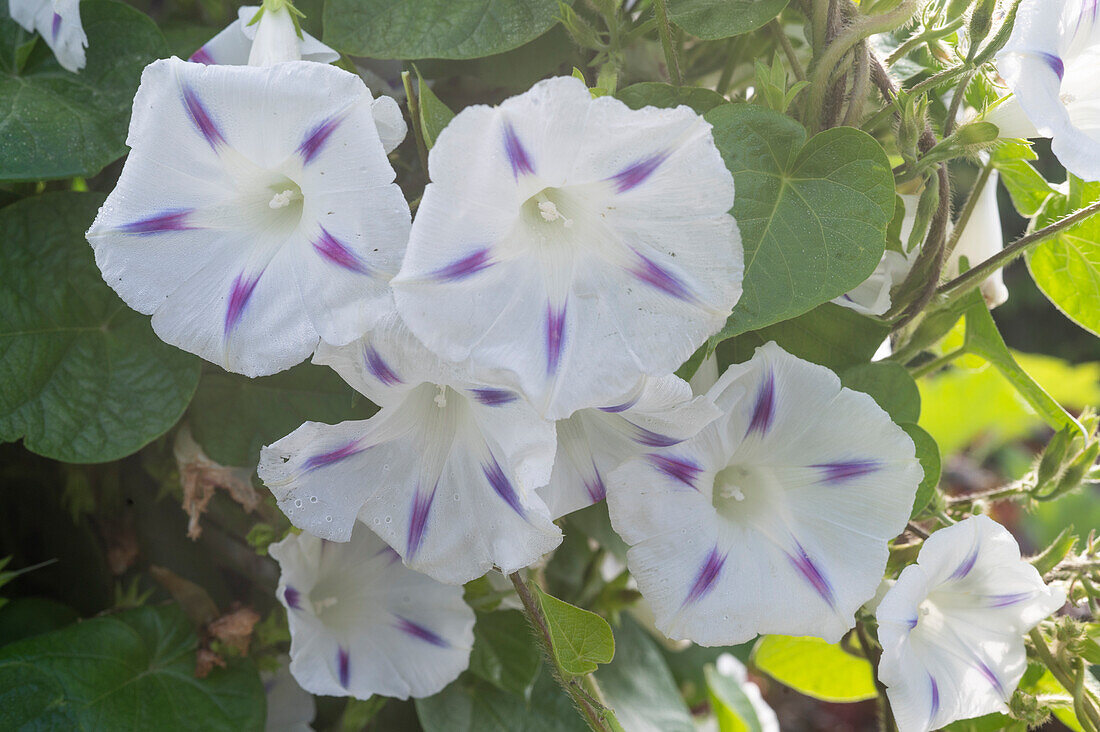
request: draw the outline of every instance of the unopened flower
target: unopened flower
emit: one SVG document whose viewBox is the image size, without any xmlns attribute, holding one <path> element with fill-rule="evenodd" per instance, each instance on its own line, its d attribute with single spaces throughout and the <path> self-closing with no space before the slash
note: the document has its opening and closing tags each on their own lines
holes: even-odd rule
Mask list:
<svg viewBox="0 0 1100 732">
<path fill-rule="evenodd" d="M 1063 590 L 1045 585 L 1036 569 L 1021 558 L 1018 545 L 1009 532 L 986 516 L 976 516 L 934 533 L 921 547 L 917 563 L 906 568 L 878 607 L 879 639 L 883 648 L 879 671 L 901 732 L 926 732 L 956 721 L 1009 710 L 1007 705 L 1027 666 L 1023 635 L 1066 601 Z"/>
<path fill-rule="evenodd" d="M 884 315 L 892 305 L 891 292 L 907 278 L 920 248 L 915 246 L 906 254 L 888 249 L 870 276 L 862 283 L 832 302 L 865 315 L 877 316 Z M 915 224 L 920 195 L 900 195 L 900 205 L 905 207 L 899 235 L 903 250 L 907 248 Z"/>
<path fill-rule="evenodd" d="M 966 257 L 970 268 L 980 265 L 1003 249 L 1003 235 L 997 198 L 998 172 L 993 171 L 982 191 L 971 214 L 945 267 L 945 274 L 949 277 L 959 276 L 961 258 Z M 1003 279 L 1003 270 L 998 269 L 983 281 L 980 287 L 983 296 L 990 308 L 996 307 L 1007 301 L 1009 294 Z"/>
<path fill-rule="evenodd" d="M 310 355 L 320 340 L 341 345 L 356 339 L 393 308 L 388 282 L 398 268 L 409 231 L 409 211 L 376 130 L 371 97 L 359 78 L 335 67 L 301 61 L 267 66 L 204 66 L 173 59 L 157 61 L 146 68 L 135 101 L 128 142 L 132 149 L 118 182 L 87 234 L 105 281 L 135 310 L 152 315 L 152 327 L 163 340 L 236 372 L 256 377 L 286 369 Z"/>
<path fill-rule="evenodd" d="M 614 528 L 630 546 L 628 564 L 663 633 L 707 646 L 742 643 L 760 633 L 818 636 L 835 643 L 854 625 L 854 612 L 876 592 L 888 558 L 887 543 L 905 527 L 922 474 L 912 441 L 869 396 L 843 388 L 833 372 L 790 355 L 774 343 L 767 343 L 747 363 L 731 366 L 707 394 L 723 414 L 690 440 L 631 459 L 610 476 L 607 502 Z"/>
<path fill-rule="evenodd" d="M 496 107 L 472 106 L 459 113 L 441 133 L 428 159 L 431 181 L 420 205 L 401 273 L 392 281 L 399 310 L 417 336 L 444 359 L 463 363 L 479 378 L 519 387 L 548 419 L 565 418 L 578 408 L 606 405 L 637 386 L 642 376 L 671 374 L 708 336 L 722 327 L 741 292 L 742 249 L 736 224 L 729 214 L 734 198 L 733 180 L 713 142 L 710 125 L 689 108 L 632 110 L 609 95 L 594 100 L 585 85 L 575 78 L 553 78 Z"/>
<path fill-rule="evenodd" d="M 261 6 L 241 6 L 238 10 L 238 18 L 207 42 L 190 56 L 189 61 L 205 64 L 248 65 L 253 49 L 253 43 L 263 23 L 252 23 Z M 310 34 L 303 31 L 296 45 L 295 52 L 300 59 L 322 63 L 331 63 L 339 59 L 339 53 L 322 43 Z M 275 13 L 278 19 L 290 24 L 293 31 L 293 24 L 288 11 L 284 8 Z M 270 14 L 265 10 L 265 16 Z"/>
<path fill-rule="evenodd" d="M 303 688 L 315 694 L 366 699 L 375 694 L 397 698 L 424 697 L 437 693 L 467 668 L 473 641 L 474 612 L 463 601 L 463 588 L 445 585 L 405 567 L 392 549 L 365 527 L 359 527 L 345 544 L 329 542 L 307 534 L 291 535 L 270 547 L 270 554 L 279 562 L 281 574 L 276 596 L 287 609 L 291 637 L 290 672 Z"/>
<path fill-rule="evenodd" d="M 1024 0 L 1020 3 L 1011 37 L 997 57 L 997 69 L 1016 96 L 998 106 L 986 117 L 1001 128 L 1002 137 L 1052 137 L 1052 150 L 1065 167 L 1078 177 L 1092 181 L 1100 179 L 1100 117 L 1094 112 L 1100 100 L 1100 80 L 1097 76 L 1097 60 L 1100 53 L 1100 8 L 1095 0 Z"/>
<path fill-rule="evenodd" d="M 67 70 L 76 73 L 86 65 L 85 49 L 89 43 L 82 26 L 78 0 L 8 0 L 10 16 L 28 32 L 37 32 L 53 52 L 59 64 Z"/>
<path fill-rule="evenodd" d="M 578 410 L 571 417 L 556 421 L 557 454 L 549 484 L 538 491 L 546 502 L 554 519 L 602 500 L 606 495 L 605 478 L 628 459 L 658 447 L 670 447 L 692 437 L 719 415 L 719 410 L 704 397 L 693 398 L 688 384 L 678 377 L 672 375 L 662 378 L 648 378 L 633 392 L 616 405 Z"/>
<path fill-rule="evenodd" d="M 535 489 L 549 481 L 555 450 L 554 424 L 542 419 L 517 392 L 467 381 L 423 347 L 395 316 L 358 341 L 340 349 L 322 345 L 313 361 L 333 367 L 346 381 L 382 408 L 372 419 L 329 425 L 310 422 L 262 451 L 258 473 L 277 499 L 280 507 L 295 525 L 327 540 L 348 541 L 357 517 L 392 545 L 407 565 L 445 582 L 459 584 L 481 576 L 495 565 L 507 574 L 529 565 L 561 542 L 561 533 Z"/>
</svg>

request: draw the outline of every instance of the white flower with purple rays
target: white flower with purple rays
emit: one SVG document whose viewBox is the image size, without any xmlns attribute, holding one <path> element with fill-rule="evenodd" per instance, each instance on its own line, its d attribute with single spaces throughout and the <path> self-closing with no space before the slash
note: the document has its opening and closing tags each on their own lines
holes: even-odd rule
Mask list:
<svg viewBox="0 0 1100 732">
<path fill-rule="evenodd" d="M 648 378 L 632 393 L 617 405 L 579 410 L 570 417 L 556 422 L 557 454 L 549 484 L 538 491 L 547 503 L 552 517 L 557 518 L 602 500 L 606 496 L 605 478 L 627 460 L 654 448 L 670 447 L 696 435 L 704 426 L 719 416 L 717 408 L 703 396 L 692 398 L 691 387 L 680 378 L 671 375 L 663 378 Z"/>
<path fill-rule="evenodd" d="M 517 386 L 547 418 L 560 419 L 581 408 L 606 405 L 638 386 L 642 376 L 671 374 L 709 335 L 721 328 L 741 293 L 742 249 L 736 224 L 729 214 L 734 199 L 734 182 L 713 142 L 710 125 L 689 108 L 632 110 L 611 96 L 593 99 L 582 81 L 565 77 L 546 80 L 497 107 L 471 106 L 459 113 L 441 133 L 428 159 L 431 180 L 419 208 L 402 269 L 393 282 L 398 309 L 418 338 L 446 360 L 465 363 L 478 378 Z"/>
<path fill-rule="evenodd" d="M 153 328 L 162 339 L 236 372 L 256 377 L 286 369 L 310 355 L 320 340 L 341 345 L 356 339 L 393 308 L 388 282 L 399 266 L 409 230 L 409 212 L 378 134 L 372 112 L 373 99 L 358 77 L 331 66 L 302 61 L 263 66 L 206 66 L 173 59 L 157 61 L 146 68 L 135 101 L 128 142 L 132 149 L 118 183 L 87 234 L 105 281 L 134 309 L 152 315 Z"/>
<path fill-rule="evenodd" d="M 689 441 L 630 460 L 612 474 L 608 486 L 608 507 L 614 528 L 629 545 L 628 564 L 663 633 L 674 639 L 686 638 L 705 646 L 737 644 L 762 633 L 818 636 L 835 643 L 854 625 L 854 612 L 877 591 L 888 558 L 887 543 L 905 527 L 922 474 L 911 440 L 868 395 L 846 389 L 830 370 L 791 356 L 774 343 L 767 343 L 745 364 L 731 366 L 707 394 L 723 414 Z"/>
<path fill-rule="evenodd" d="M 79 4 L 79 0 L 8 0 L 10 16 L 28 32 L 37 32 L 53 52 L 59 64 L 67 70 L 76 73 L 86 65 L 85 49 L 89 43 L 82 26 Z"/>
<path fill-rule="evenodd" d="M 437 693 L 467 668 L 473 641 L 474 612 L 464 603 L 462 588 L 446 585 L 405 567 L 396 553 L 366 527 L 359 527 L 345 544 L 329 542 L 307 534 L 289 536 L 270 547 L 270 555 L 277 560 L 282 571 L 276 595 L 287 610 L 291 636 L 290 671 L 301 687 L 315 694 L 366 699 L 375 694 L 397 698 L 424 697 Z"/>
<path fill-rule="evenodd" d="M 887 248 L 880 262 L 870 276 L 862 283 L 832 302 L 865 315 L 879 316 L 885 314 L 892 306 L 891 291 L 906 279 L 919 252 L 919 246 L 908 249 L 909 242 L 916 220 L 920 196 L 907 194 L 899 194 L 899 204 L 905 208 L 899 234 L 902 249 L 908 251 L 908 255 Z"/>
<path fill-rule="evenodd" d="M 238 18 L 193 53 L 188 60 L 193 62 L 205 64 L 247 65 L 255 38 L 260 24 L 250 24 L 261 6 L 241 6 L 238 10 Z M 299 57 L 304 60 L 322 63 L 331 63 L 339 59 L 340 54 L 311 35 L 303 31 L 299 44 Z"/>
<path fill-rule="evenodd" d="M 906 567 L 876 609 L 882 653 L 878 676 L 885 685 L 900 732 L 927 732 L 960 720 L 1008 710 L 1007 703 L 1027 668 L 1023 635 L 1066 602 L 1063 589 L 1045 586 L 1037 570 L 1021 558 L 1019 546 L 1008 531 L 986 516 L 976 516 L 934 533 L 922 546 L 916 564 Z"/>
<path fill-rule="evenodd" d="M 1003 235 L 999 208 L 997 199 L 998 171 L 992 171 L 986 184 L 980 193 L 976 204 L 945 266 L 945 275 L 952 278 L 960 275 L 961 258 L 966 256 L 969 268 L 975 267 L 1003 250 Z M 993 308 L 1006 302 L 1010 296 L 1003 278 L 1003 270 L 999 269 L 986 278 L 979 287 L 988 307 Z"/>
<path fill-rule="evenodd" d="M 394 315 L 359 341 L 342 348 L 322 346 L 313 361 L 333 367 L 350 384 L 382 408 L 372 419 L 331 425 L 310 422 L 262 451 L 258 472 L 292 523 L 318 536 L 339 541 L 348 540 L 357 516 L 397 550 L 406 564 L 443 582 L 459 584 L 481 576 L 495 565 L 507 574 L 529 565 L 561 542 L 561 533 L 535 489 L 549 482 L 555 449 L 554 427 L 514 391 L 466 381 L 421 345 Z"/>
<path fill-rule="evenodd" d="M 1010 40 L 996 58 L 997 69 L 1014 93 L 1014 97 L 993 110 L 986 118 L 1000 125 L 1002 137 L 1052 137 L 1052 151 L 1069 171 L 1086 180 L 1100 180 L 1100 116 L 1096 111 L 1100 98 L 1100 76 L 1096 72 L 1100 59 L 1100 0 L 1021 0 Z"/>
</svg>

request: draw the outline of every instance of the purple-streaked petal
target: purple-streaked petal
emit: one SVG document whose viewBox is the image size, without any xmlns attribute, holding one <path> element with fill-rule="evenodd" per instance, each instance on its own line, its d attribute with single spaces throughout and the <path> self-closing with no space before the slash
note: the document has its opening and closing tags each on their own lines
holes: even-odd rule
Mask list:
<svg viewBox="0 0 1100 732">
<path fill-rule="evenodd" d="M 809 467 L 823 471 L 820 481 L 828 483 L 839 483 L 868 475 L 880 469 L 881 465 L 878 461 L 870 460 L 852 460 L 829 463 L 814 464 Z"/>
<path fill-rule="evenodd" d="M 194 213 L 194 209 L 172 209 L 121 226 L 118 230 L 124 233 L 144 235 L 175 231 L 193 230 L 199 228 L 188 223 L 188 217 Z"/>
<path fill-rule="evenodd" d="M 818 567 L 809 556 L 804 548 L 798 541 L 794 540 L 795 550 L 794 554 L 787 553 L 789 561 L 803 576 L 814 589 L 831 607 L 835 607 L 835 595 L 831 586 Z"/>
<path fill-rule="evenodd" d="M 774 373 L 769 369 L 756 395 L 753 412 L 748 429 L 747 434 L 757 432 L 762 436 L 768 432 L 774 419 L 775 413 L 775 382 Z"/>
<path fill-rule="evenodd" d="M 438 634 L 423 626 L 400 616 L 397 616 L 397 621 L 395 625 L 397 628 L 410 636 L 426 642 L 441 648 L 449 648 L 450 644 Z"/>
<path fill-rule="evenodd" d="M 959 580 L 965 578 L 973 568 L 976 562 L 978 555 L 979 547 L 976 542 L 975 545 L 967 556 L 963 561 L 949 577 L 948 580 Z"/>
<path fill-rule="evenodd" d="M 431 277 L 436 280 L 453 282 L 465 279 L 491 266 L 489 249 L 485 248 L 474 252 L 462 258 L 431 273 Z"/>
<path fill-rule="evenodd" d="M 660 153 L 634 163 L 608 179 L 614 183 L 617 193 L 624 193 L 636 187 L 646 181 L 668 157 L 668 153 Z"/>
<path fill-rule="evenodd" d="M 627 401 L 617 405 L 606 407 L 600 407 L 599 410 L 607 413 L 621 413 L 633 407 L 638 401 L 638 397 L 636 396 Z"/>
<path fill-rule="evenodd" d="M 337 661 L 339 682 L 342 687 L 347 689 L 350 683 L 350 658 L 349 651 L 343 647 L 339 647 Z"/>
<path fill-rule="evenodd" d="M 918 625 L 919 621 L 918 617 L 914 617 L 906 620 L 906 624 L 909 630 L 914 629 Z"/>
<path fill-rule="evenodd" d="M 334 264 L 348 270 L 362 274 L 369 274 L 369 268 L 361 261 L 359 257 L 329 233 L 324 227 L 320 227 L 320 234 L 311 244 L 315 251 L 321 256 Z"/>
<path fill-rule="evenodd" d="M 394 386 L 403 382 L 382 357 L 372 344 L 366 344 L 363 349 L 365 365 L 374 377 L 387 386 Z"/>
<path fill-rule="evenodd" d="M 60 31 L 62 20 L 61 16 L 55 12 L 52 17 L 51 28 L 51 39 L 56 42 Z"/>
<path fill-rule="evenodd" d="M 519 497 L 511 483 L 508 479 L 495 457 L 490 455 L 488 463 L 482 465 L 483 472 L 494 491 L 520 516 L 524 516 L 525 512 L 520 502 Z"/>
<path fill-rule="evenodd" d="M 517 136 L 513 127 L 509 123 L 505 123 L 503 134 L 503 145 L 514 175 L 517 179 L 522 174 L 532 174 L 534 170 L 527 152 Z"/>
<path fill-rule="evenodd" d="M 702 471 L 702 467 L 684 458 L 674 458 L 652 453 L 646 455 L 646 459 L 657 469 L 670 477 L 683 483 L 693 489 L 698 489 L 694 482 Z"/>
<path fill-rule="evenodd" d="M 390 546 L 386 545 L 381 548 L 374 556 L 386 556 L 390 564 L 400 560 L 400 555 Z"/>
<path fill-rule="evenodd" d="M 300 594 L 297 589 L 287 584 L 284 591 L 284 598 L 288 606 L 293 609 L 298 610 L 302 609 L 300 602 Z"/>
<path fill-rule="evenodd" d="M 1055 72 L 1059 79 L 1062 80 L 1065 74 L 1065 65 L 1062 58 L 1054 54 L 1046 52 L 1038 52 L 1038 55 L 1051 70 Z"/>
<path fill-rule="evenodd" d="M 414 556 L 420 547 L 426 530 L 428 517 L 430 512 L 435 493 L 434 488 L 430 493 L 422 491 L 419 486 L 414 494 L 412 507 L 410 515 L 410 523 L 406 549 L 407 558 Z"/>
<path fill-rule="evenodd" d="M 697 574 L 694 582 L 685 600 L 684 605 L 695 603 L 707 594 L 712 588 L 721 572 L 727 557 L 726 553 L 720 556 L 716 545 L 710 552 Z"/>
<path fill-rule="evenodd" d="M 992 669 L 983 661 L 979 659 L 975 666 L 981 674 L 994 688 L 1003 699 L 1006 696 L 1004 687 L 1002 682 Z"/>
<path fill-rule="evenodd" d="M 1003 608 L 1025 602 L 1035 596 L 1035 592 L 1030 591 L 1008 594 L 991 595 L 986 598 L 986 602 L 990 608 Z"/>
<path fill-rule="evenodd" d="M 629 422 L 634 432 L 632 439 L 639 444 L 651 447 L 669 447 L 683 442 L 684 440 L 657 433 Z"/>
<path fill-rule="evenodd" d="M 482 405 L 493 407 L 501 406 L 516 401 L 519 397 L 513 392 L 505 389 L 487 388 L 475 388 L 470 390 L 475 399 Z"/>
<path fill-rule="evenodd" d="M 329 119 L 319 124 L 311 130 L 298 148 L 298 152 L 302 157 L 305 164 L 310 163 L 316 156 L 343 119 L 342 115 Z"/>
<path fill-rule="evenodd" d="M 546 331 L 546 347 L 547 357 L 546 368 L 548 375 L 556 372 L 560 362 L 562 344 L 564 336 L 566 304 L 558 311 L 551 305 L 547 308 Z"/>
<path fill-rule="evenodd" d="M 602 476 L 597 468 L 593 463 L 593 474 L 583 479 L 584 485 L 587 492 L 593 503 L 603 500 L 606 496 L 606 488 Z"/>
<path fill-rule="evenodd" d="M 696 299 L 686 284 L 679 277 L 665 269 L 648 257 L 634 250 L 637 260 L 634 266 L 630 271 L 636 278 L 678 299 L 688 302 L 692 302 Z"/>
<path fill-rule="evenodd" d="M 224 324 L 224 333 L 228 334 L 237 324 L 263 273 L 263 270 L 254 277 L 247 277 L 243 272 L 235 278 L 226 309 Z"/>
<path fill-rule="evenodd" d="M 189 86 L 183 85 L 182 94 L 185 107 L 196 128 L 213 148 L 221 144 L 225 144 L 225 138 L 212 119 L 196 93 Z"/>
<path fill-rule="evenodd" d="M 362 452 L 364 448 L 360 448 L 357 442 L 352 442 L 328 452 L 310 456 L 303 462 L 303 468 L 308 471 L 324 467 L 343 460 L 356 454 Z"/>
<path fill-rule="evenodd" d="M 930 685 L 931 696 L 930 711 L 930 716 L 929 721 L 934 720 L 940 708 L 940 693 L 938 685 L 935 679 L 929 674 L 928 678 Z"/>
<path fill-rule="evenodd" d="M 216 62 L 210 54 L 206 47 L 202 46 L 189 57 L 188 61 L 207 65 L 214 65 Z"/>
</svg>

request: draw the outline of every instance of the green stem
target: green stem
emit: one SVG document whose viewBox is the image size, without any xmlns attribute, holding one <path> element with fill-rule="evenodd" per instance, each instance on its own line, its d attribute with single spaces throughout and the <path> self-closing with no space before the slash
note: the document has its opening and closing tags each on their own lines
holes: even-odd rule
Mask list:
<svg viewBox="0 0 1100 732">
<path fill-rule="evenodd" d="M 920 82 L 909 90 L 910 96 L 915 96 L 939 85 L 952 80 L 970 69 L 969 65 L 963 64 L 937 73 Z"/>
<path fill-rule="evenodd" d="M 774 19 L 769 25 L 775 36 L 787 59 L 791 69 L 797 80 L 801 81 L 806 80 L 806 73 L 799 60 L 795 50 L 778 19 Z"/>
<path fill-rule="evenodd" d="M 413 132 L 423 173 L 426 181 L 430 181 L 428 169 L 428 150 L 423 137 L 423 133 L 420 122 L 420 112 L 418 95 L 413 92 L 410 74 L 408 71 L 403 71 L 401 76 L 406 95 L 407 104 L 410 120 L 410 126 Z"/>
<path fill-rule="evenodd" d="M 990 275 L 1030 249 L 1053 235 L 1086 219 L 1100 211 L 1100 200 L 1062 219 L 1023 237 L 983 262 L 938 288 L 937 293 L 946 297 L 953 301 L 975 288 Z"/>
<path fill-rule="evenodd" d="M 613 719 L 613 714 L 605 705 L 594 677 L 590 674 L 578 677 L 565 673 L 558 663 L 553 650 L 553 643 L 548 622 L 531 590 L 518 572 L 509 575 L 523 606 L 525 616 L 536 633 L 547 659 L 551 663 L 554 675 L 562 689 L 567 692 L 593 732 L 614 732 L 617 727 L 608 720 Z"/>
<path fill-rule="evenodd" d="M 1050 670 L 1052 674 L 1065 689 L 1074 691 L 1074 704 L 1078 721 L 1090 732 L 1097 732 L 1100 725 L 1100 714 L 1092 703 L 1091 695 L 1083 685 L 1084 678 L 1077 675 L 1071 676 L 1066 668 L 1055 657 L 1048 645 L 1045 637 L 1039 627 L 1035 627 L 1028 633 L 1041 662 Z M 1076 692 L 1080 687 L 1080 695 Z"/>
<path fill-rule="evenodd" d="M 926 42 L 947 36 L 962 27 L 965 18 L 960 17 L 945 26 L 930 32 L 920 33 L 915 35 L 904 42 L 883 61 L 888 66 L 892 66 L 916 47 Z"/>
<path fill-rule="evenodd" d="M 963 347 L 913 368 L 910 371 L 911 377 L 915 380 L 930 374 L 949 364 L 958 358 L 966 354 L 967 350 Z"/>
<path fill-rule="evenodd" d="M 882 725 L 885 732 L 896 732 L 898 728 L 894 717 L 885 686 L 879 679 L 878 669 L 881 656 L 881 652 L 877 650 L 869 635 L 863 622 L 858 620 L 856 627 L 863 653 L 872 667 L 875 687 L 878 692 L 882 715 Z"/>
<path fill-rule="evenodd" d="M 956 126 L 958 113 L 965 96 L 965 92 L 976 72 L 976 69 L 970 69 L 965 73 L 953 96 L 944 125 L 943 138 L 950 136 Z"/>
<path fill-rule="evenodd" d="M 653 4 L 657 21 L 658 30 L 671 81 L 676 86 L 681 86 L 683 82 L 681 70 L 671 35 L 672 31 L 667 12 L 667 0 L 654 0 Z"/>
<path fill-rule="evenodd" d="M 855 70 L 846 114 L 842 124 L 846 126 L 857 126 L 863 115 L 864 102 L 869 88 L 870 74 L 870 65 L 869 52 L 866 41 L 861 41 L 856 48 Z"/>
</svg>

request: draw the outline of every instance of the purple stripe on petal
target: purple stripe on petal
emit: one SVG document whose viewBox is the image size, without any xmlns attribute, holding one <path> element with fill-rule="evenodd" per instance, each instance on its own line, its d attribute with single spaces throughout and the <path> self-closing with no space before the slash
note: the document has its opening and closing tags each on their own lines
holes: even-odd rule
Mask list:
<svg viewBox="0 0 1100 732">
<path fill-rule="evenodd" d="M 668 152 L 657 154 L 634 163 L 608 179 L 614 183 L 617 193 L 624 193 L 636 187 L 646 181 L 668 157 Z"/>
<path fill-rule="evenodd" d="M 621 404 L 607 407 L 600 407 L 599 410 L 607 413 L 621 413 L 633 407 L 638 401 L 638 397 L 636 396 Z"/>
<path fill-rule="evenodd" d="M 983 661 L 979 659 L 976 664 L 975 667 L 980 673 L 994 688 L 1003 699 L 1006 695 L 1003 684 L 992 669 Z"/>
<path fill-rule="evenodd" d="M 404 383 L 390 367 L 378 352 L 372 345 L 366 344 L 363 349 L 365 365 L 374 377 L 387 386 L 392 386 Z"/>
<path fill-rule="evenodd" d="M 597 467 L 593 464 L 593 475 L 584 478 L 584 485 L 587 492 L 593 503 L 598 502 L 606 497 L 606 488 L 601 475 Z"/>
<path fill-rule="evenodd" d="M 182 86 L 183 100 L 187 111 L 197 129 L 213 148 L 226 142 L 224 137 L 193 90 L 187 86 Z"/>
<path fill-rule="evenodd" d="M 374 556 L 378 556 L 385 555 L 389 561 L 390 564 L 400 560 L 400 555 L 391 547 L 387 545 L 378 551 Z"/>
<path fill-rule="evenodd" d="M 324 467 L 343 460 L 347 458 L 363 451 L 363 449 L 359 447 L 357 442 L 353 441 L 345 445 L 325 453 L 310 456 L 303 463 L 303 468 L 308 471 Z"/>
<path fill-rule="evenodd" d="M 320 227 L 320 236 L 311 243 L 315 251 L 325 259 L 345 269 L 361 274 L 369 274 L 369 268 L 361 261 L 359 257 L 329 233 L 324 227 Z"/>
<path fill-rule="evenodd" d="M 906 624 L 909 630 L 913 629 L 918 625 L 919 621 L 918 617 L 914 617 L 906 620 Z"/>
<path fill-rule="evenodd" d="M 546 363 L 547 373 L 552 374 L 556 372 L 560 362 L 562 342 L 564 338 L 565 320 L 567 306 L 563 305 L 559 311 L 555 311 L 554 307 L 550 305 L 547 310 L 546 331 L 547 362 Z"/>
<path fill-rule="evenodd" d="M 853 460 L 851 461 L 841 461 L 830 463 L 815 464 L 808 467 L 824 471 L 819 481 L 830 483 L 839 483 L 868 475 L 880 469 L 881 464 L 873 460 Z"/>
<path fill-rule="evenodd" d="M 775 386 L 774 373 L 769 369 L 767 374 L 757 393 L 752 416 L 746 435 L 758 432 L 762 436 L 768 432 L 774 419 L 775 413 Z"/>
<path fill-rule="evenodd" d="M 681 482 L 693 489 L 697 489 L 695 482 L 702 470 L 700 466 L 686 459 L 668 457 L 652 453 L 645 456 L 655 468 L 672 478 Z"/>
<path fill-rule="evenodd" d="M 489 455 L 490 462 L 482 465 L 483 472 L 493 490 L 520 516 L 524 516 L 525 512 L 520 502 L 519 497 L 511 483 L 508 479 L 495 457 Z"/>
<path fill-rule="evenodd" d="M 976 544 L 963 561 L 949 577 L 948 580 L 960 580 L 964 578 L 968 575 L 975 565 L 978 553 L 978 545 Z"/>
<path fill-rule="evenodd" d="M 793 566 L 798 570 L 814 589 L 830 606 L 835 608 L 835 597 L 833 589 L 818 567 L 809 556 L 802 545 L 794 539 L 795 554 L 788 554 L 788 558 Z"/>
<path fill-rule="evenodd" d="M 517 400 L 518 396 L 513 392 L 505 389 L 485 388 L 475 388 L 470 390 L 476 400 L 483 405 L 493 407 L 501 406 Z"/>
<path fill-rule="evenodd" d="M 450 644 L 440 636 L 424 626 L 399 616 L 397 616 L 397 620 L 396 627 L 410 636 L 426 642 L 441 648 L 449 648 Z"/>
<path fill-rule="evenodd" d="M 931 696 L 930 707 L 930 722 L 935 719 L 940 709 L 940 693 L 938 685 L 935 679 L 929 674 L 928 678 L 930 685 Z"/>
<path fill-rule="evenodd" d="M 651 447 L 669 447 L 683 442 L 683 440 L 660 434 L 634 424 L 627 421 L 634 429 L 634 433 L 632 439 L 640 444 Z"/>
<path fill-rule="evenodd" d="M 430 276 L 434 279 L 444 281 L 459 281 L 471 276 L 487 268 L 493 264 L 490 260 L 490 250 L 486 248 L 474 252 L 463 258 L 432 272 Z"/>
<path fill-rule="evenodd" d="M 342 687 L 347 689 L 350 682 L 350 658 L 349 651 L 339 646 L 337 662 L 339 683 Z"/>
<path fill-rule="evenodd" d="M 191 55 L 188 60 L 194 63 L 198 63 L 208 65 L 212 65 L 216 63 L 215 61 L 206 48 L 206 46 L 202 46 Z"/>
<path fill-rule="evenodd" d="M 534 170 L 527 152 L 517 136 L 514 129 L 510 123 L 505 123 L 503 134 L 503 145 L 514 175 L 517 179 L 522 174 L 533 174 Z"/>
<path fill-rule="evenodd" d="M 988 607 L 995 609 L 1009 607 L 1026 601 L 1030 599 L 1035 595 L 1032 591 L 1018 593 L 994 595 L 987 596 L 986 600 Z"/>
<path fill-rule="evenodd" d="M 121 232 L 140 235 L 153 234 L 174 231 L 194 230 L 200 228 L 189 224 L 187 220 L 190 215 L 194 213 L 194 209 L 175 209 L 162 212 L 146 218 L 123 225 L 117 229 Z"/>
<path fill-rule="evenodd" d="M 298 610 L 302 609 L 300 602 L 300 594 L 297 589 L 287 584 L 284 591 L 284 598 L 288 606 L 293 609 Z"/>
<path fill-rule="evenodd" d="M 694 582 L 685 600 L 684 605 L 695 603 L 703 597 L 712 589 L 715 582 L 719 576 L 728 555 L 719 555 L 716 545 L 710 552 L 697 574 Z"/>
<path fill-rule="evenodd" d="M 1046 63 L 1051 70 L 1055 72 L 1059 79 L 1062 80 L 1065 74 L 1065 67 L 1063 59 L 1057 55 L 1045 52 L 1039 52 L 1038 54 L 1042 60 Z"/>
<path fill-rule="evenodd" d="M 687 302 L 694 302 L 696 299 L 686 284 L 677 276 L 661 266 L 651 259 L 637 251 L 633 250 L 639 261 L 635 263 L 634 268 L 630 270 L 633 276 L 671 296 Z"/>
<path fill-rule="evenodd" d="M 298 152 L 302 157 L 305 164 L 310 163 L 316 156 L 343 119 L 343 117 L 335 117 L 322 122 L 312 129 L 298 148 Z"/>
<path fill-rule="evenodd" d="M 235 278 L 229 297 L 224 320 L 224 331 L 226 335 L 236 326 L 263 273 L 263 270 L 253 278 L 246 277 L 243 272 Z"/>
<path fill-rule="evenodd" d="M 409 533 L 407 540 L 406 552 L 407 558 L 413 557 L 419 549 L 426 531 L 428 519 L 435 493 L 434 489 L 429 493 L 423 493 L 419 486 L 414 494 L 410 517 Z"/>
<path fill-rule="evenodd" d="M 55 12 L 52 17 L 51 28 L 51 39 L 56 42 L 61 27 L 62 19 L 60 15 Z"/>
</svg>

